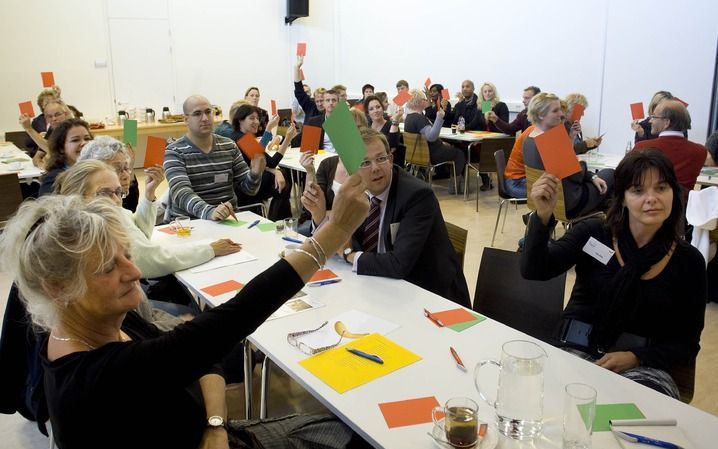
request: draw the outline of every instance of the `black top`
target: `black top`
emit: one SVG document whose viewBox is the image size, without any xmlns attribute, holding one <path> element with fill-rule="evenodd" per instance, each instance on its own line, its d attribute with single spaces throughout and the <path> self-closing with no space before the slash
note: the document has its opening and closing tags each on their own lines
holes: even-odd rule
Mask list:
<svg viewBox="0 0 718 449">
<path fill-rule="evenodd" d="M 61 168 L 56 168 L 49 171 L 41 178 L 41 184 L 39 190 L 38 197 L 49 194 L 53 193 L 55 181 L 58 175 L 68 169 L 66 166 Z"/>
<path fill-rule="evenodd" d="M 473 121 L 468 124 L 466 130 L 487 130 L 484 115 L 479 109 Z M 503 102 L 498 102 L 491 110 L 498 116 L 498 118 L 504 122 L 508 122 L 509 118 L 509 111 L 507 105 Z M 503 132 L 493 123 L 488 123 L 488 131 L 495 132 Z"/>
<path fill-rule="evenodd" d="M 430 121 L 435 122 L 437 114 L 437 109 L 436 102 L 430 101 L 430 105 L 424 110 L 424 114 Z M 447 103 L 447 106 L 445 110 L 445 115 L 444 120 L 443 127 L 450 127 L 453 119 L 453 116 L 451 103 Z"/>
<path fill-rule="evenodd" d="M 404 132 L 420 134 L 422 129 L 423 129 L 427 126 L 433 126 L 432 122 L 424 114 L 418 113 L 410 113 L 405 118 Z M 434 151 L 441 150 L 443 146 L 443 142 L 439 137 L 432 141 L 427 140 L 430 150 Z"/>
<path fill-rule="evenodd" d="M 55 442 L 59 448 L 128 448 L 132 447 L 196 449 L 206 427 L 206 413 L 201 399 L 198 381 L 200 377 L 213 371 L 213 365 L 221 360 L 242 339 L 253 332 L 272 313 L 303 286 L 301 279 L 287 261 L 281 260 L 251 281 L 229 302 L 204 312 L 190 321 L 179 325 L 173 330 L 163 334 L 134 313 L 128 313 L 122 328 L 134 341 L 107 344 L 95 350 L 70 354 L 51 362 L 45 359 L 45 385 Z M 48 354 L 45 346 L 42 355 Z"/>
<path fill-rule="evenodd" d="M 649 346 L 630 349 L 640 360 L 644 366 L 666 369 L 693 361 L 699 350 L 700 335 L 704 325 L 706 289 L 705 263 L 700 253 L 686 242 L 681 240 L 677 245 L 673 255 L 665 268 L 653 279 L 640 281 L 639 296 L 635 313 L 627 319 L 623 331 L 648 338 Z M 571 227 L 559 241 L 549 241 L 551 227 L 542 224 L 535 212 L 530 219 L 524 251 L 521 258 L 521 272 L 526 279 L 547 280 L 575 266 L 576 279 L 570 300 L 563 313 L 564 318 L 577 319 L 590 324 L 595 323 L 599 297 L 603 287 L 610 284 L 611 280 L 621 268 L 614 254 L 606 266 L 581 250 L 591 236 L 612 249 L 612 235 L 604 220 L 597 218 L 584 220 Z"/>
<path fill-rule="evenodd" d="M 478 100 L 478 96 L 474 93 L 471 98 L 467 99 L 465 98 L 461 101 L 456 104 L 454 110 L 453 118 L 451 122 L 453 124 L 458 124 L 459 117 L 464 117 L 465 125 L 471 124 L 477 114 L 478 108 L 477 104 Z"/>
</svg>

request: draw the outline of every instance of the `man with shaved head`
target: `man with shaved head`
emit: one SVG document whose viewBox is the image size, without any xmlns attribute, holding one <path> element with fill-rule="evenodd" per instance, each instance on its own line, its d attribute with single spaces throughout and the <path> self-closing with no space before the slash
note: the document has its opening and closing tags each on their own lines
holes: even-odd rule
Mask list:
<svg viewBox="0 0 718 449">
<path fill-rule="evenodd" d="M 265 157 L 258 157 L 252 160 L 250 169 L 245 162 L 235 143 L 231 139 L 213 134 L 214 118 L 214 111 L 208 99 L 199 95 L 193 95 L 186 99 L 183 105 L 184 120 L 187 126 L 187 134 L 165 147 L 164 167 L 169 185 L 170 203 L 170 217 L 185 215 L 201 219 L 222 220 L 230 216 L 237 204 L 237 199 L 234 187 L 249 195 L 255 195 L 259 189 L 262 173 L 266 164 Z"/>
<path fill-rule="evenodd" d="M 477 105 L 478 101 L 478 96 L 474 93 L 475 89 L 473 81 L 469 80 L 464 80 L 461 85 L 461 92 L 462 100 L 458 102 L 454 108 L 453 124 L 458 124 L 459 118 L 463 117 L 466 125 L 470 124 L 476 116 L 478 109 Z"/>
<path fill-rule="evenodd" d="M 651 126 L 651 134 L 660 136 L 656 138 L 638 142 L 633 149 L 648 148 L 656 148 L 662 151 L 673 163 L 675 172 L 679 182 L 684 188 L 683 197 L 685 206 L 687 200 L 688 192 L 694 188 L 697 178 L 706 159 L 707 151 L 706 147 L 700 144 L 689 141 L 683 133 L 692 127 L 690 115 L 683 103 L 675 100 L 664 100 L 655 107 L 653 114 L 649 117 Z"/>
</svg>

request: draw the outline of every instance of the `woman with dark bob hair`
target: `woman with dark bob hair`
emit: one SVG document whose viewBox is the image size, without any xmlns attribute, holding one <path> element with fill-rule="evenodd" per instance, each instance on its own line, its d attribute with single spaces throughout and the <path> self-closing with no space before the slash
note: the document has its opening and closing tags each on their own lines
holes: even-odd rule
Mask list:
<svg viewBox="0 0 718 449">
<path fill-rule="evenodd" d="M 48 144 L 49 150 L 48 155 L 45 159 L 45 169 L 47 173 L 42 178 L 39 194 L 41 196 L 52 192 L 54 183 L 58 175 L 76 163 L 79 158 L 82 148 L 94 138 L 90 131 L 88 123 L 81 119 L 71 118 L 57 125 L 50 137 Z"/>
<path fill-rule="evenodd" d="M 59 448 L 128 448 L 132 447 L 190 449 L 215 447 L 236 448 L 261 447 L 283 448 L 298 447 L 285 440 L 289 431 L 301 447 L 344 447 L 351 438 L 351 431 L 334 417 L 297 416 L 264 423 L 261 429 L 246 422 L 227 420 L 225 381 L 217 363 L 241 341 L 263 323 L 279 306 L 296 294 L 320 267 L 347 241 L 369 212 L 366 185 L 357 173 L 346 181 L 336 199 L 331 220 L 298 248 L 255 277 L 230 300 L 164 333 L 135 313 L 143 298 L 139 284 L 140 271 L 130 258 L 131 242 L 122 210 L 105 197 L 88 201 L 77 196 L 52 195 L 24 203 L 0 235 L 1 267 L 13 276 L 33 323 L 50 335 L 42 344 L 45 392 L 55 442 Z M 267 444 L 266 437 L 271 434 L 278 440 Z"/>
<path fill-rule="evenodd" d="M 627 154 L 615 170 L 615 190 L 606 218 L 590 218 L 576 224 L 558 241 L 549 241 L 550 230 L 556 222 L 552 214 L 561 180 L 549 174 L 541 175 L 530 192 L 536 208 L 529 221 L 525 250 L 521 262 L 522 275 L 528 279 L 547 280 L 575 266 L 576 279 L 570 300 L 564 311 L 559 340 L 562 346 L 601 366 L 672 397 L 679 398 L 678 388 L 670 373 L 675 368 L 692 365 L 699 351 L 700 334 L 703 328 L 706 293 L 705 263 L 700 253 L 683 239 L 684 215 L 679 185 L 671 162 L 660 150 L 650 148 Z"/>
</svg>

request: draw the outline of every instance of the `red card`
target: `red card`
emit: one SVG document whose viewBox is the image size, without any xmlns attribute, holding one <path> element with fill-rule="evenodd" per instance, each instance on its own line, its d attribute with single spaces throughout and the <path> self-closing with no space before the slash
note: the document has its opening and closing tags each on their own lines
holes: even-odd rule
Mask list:
<svg viewBox="0 0 718 449">
<path fill-rule="evenodd" d="M 246 133 L 236 142 L 244 154 L 246 154 L 251 159 L 264 154 L 264 147 L 256 140 L 256 136 L 251 133 Z"/>
<path fill-rule="evenodd" d="M 673 99 L 681 103 L 687 108 L 689 105 L 689 104 L 677 97 L 673 97 Z"/>
<path fill-rule="evenodd" d="M 570 122 L 572 123 L 576 121 L 580 121 L 581 117 L 584 115 L 585 107 L 579 103 L 575 104 L 570 118 Z"/>
<path fill-rule="evenodd" d="M 462 308 L 457 308 L 439 312 L 432 312 L 432 316 L 436 319 L 442 322 L 445 326 L 449 326 L 470 321 L 474 321 L 478 318 L 472 314 L 468 311 Z"/>
<path fill-rule="evenodd" d="M 170 225 L 165 227 L 156 229 L 159 231 L 167 234 L 174 235 L 176 234 L 176 229 L 175 225 Z"/>
<path fill-rule="evenodd" d="M 382 403 L 378 404 L 388 427 L 392 428 L 433 422 L 432 415 L 432 410 L 440 404 L 434 396 L 398 401 Z M 437 418 L 443 417 L 443 413 L 437 413 Z"/>
<path fill-rule="evenodd" d="M 33 106 L 31 101 L 28 101 L 20 103 L 19 104 L 20 113 L 28 115 L 29 117 L 33 117 L 35 116 Z"/>
<path fill-rule="evenodd" d="M 546 172 L 563 179 L 566 177 L 579 172 L 581 168 L 573 148 L 572 142 L 564 126 L 560 125 L 555 127 L 534 138 Z"/>
<path fill-rule="evenodd" d="M 634 120 L 640 120 L 645 118 L 643 102 L 638 102 L 638 103 L 634 103 L 630 104 L 630 107 L 633 121 Z"/>
<path fill-rule="evenodd" d="M 203 288 L 200 290 L 212 296 L 218 296 L 227 293 L 239 290 L 245 285 L 235 280 L 231 280 L 223 282 Z"/>
<path fill-rule="evenodd" d="M 303 70 L 300 68 L 299 70 L 300 80 L 305 80 L 305 76 Z"/>
<path fill-rule="evenodd" d="M 148 136 L 144 161 L 144 167 L 152 167 L 156 165 L 162 166 L 164 159 L 165 149 L 167 142 L 165 138 L 152 136 Z"/>
<path fill-rule="evenodd" d="M 43 85 L 43 87 L 47 88 L 51 87 L 55 85 L 54 75 L 53 72 L 41 72 L 41 76 Z"/>
<path fill-rule="evenodd" d="M 424 84 L 427 89 L 429 88 L 431 84 L 431 80 L 429 76 L 425 81 Z"/>
<path fill-rule="evenodd" d="M 333 279 L 337 279 L 340 277 L 330 269 L 324 269 L 316 272 L 310 279 L 307 283 L 329 280 Z"/>
<path fill-rule="evenodd" d="M 442 98 L 446 100 L 450 100 L 450 95 L 449 90 L 448 88 L 444 88 L 441 92 Z"/>
<path fill-rule="evenodd" d="M 320 144 L 321 135 L 322 129 L 318 127 L 309 125 L 302 126 L 302 135 L 300 145 L 300 152 L 312 152 L 313 154 L 317 154 Z"/>
<path fill-rule="evenodd" d="M 277 105 L 275 100 L 271 100 L 271 110 L 272 116 L 278 115 L 277 114 Z"/>
<path fill-rule="evenodd" d="M 306 56 L 306 54 L 307 44 L 304 42 L 298 42 L 296 52 L 297 56 Z"/>
<path fill-rule="evenodd" d="M 360 102 L 358 102 L 352 107 L 354 108 L 361 111 L 364 111 L 364 104 Z"/>
<path fill-rule="evenodd" d="M 404 90 L 403 91 L 399 93 L 396 97 L 393 98 L 393 102 L 399 106 L 403 106 L 405 103 L 411 99 L 411 96 L 408 91 Z"/>
</svg>

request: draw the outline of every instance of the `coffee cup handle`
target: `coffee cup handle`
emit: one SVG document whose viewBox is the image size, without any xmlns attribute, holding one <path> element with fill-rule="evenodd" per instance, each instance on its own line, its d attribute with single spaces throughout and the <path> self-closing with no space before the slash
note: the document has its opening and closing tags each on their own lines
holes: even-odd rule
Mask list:
<svg viewBox="0 0 718 449">
<path fill-rule="evenodd" d="M 440 422 L 441 418 L 437 418 L 437 413 L 445 413 L 444 407 L 440 406 L 435 406 L 432 410 L 432 419 L 434 423 L 434 424 L 439 425 L 439 420 Z"/>
<path fill-rule="evenodd" d="M 480 368 L 486 364 L 489 363 L 501 369 L 501 362 L 494 359 L 488 359 L 479 362 L 476 366 L 474 373 L 474 380 L 475 386 L 481 398 L 490 406 L 496 409 L 496 400 L 491 400 L 485 395 L 480 386 L 478 377 Z"/>
</svg>

